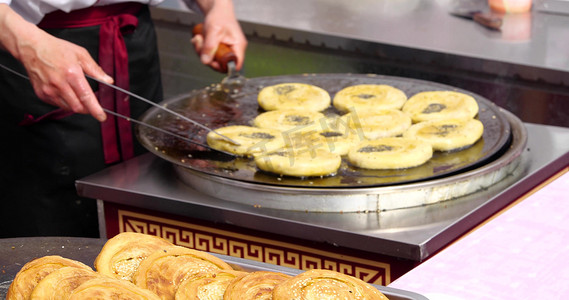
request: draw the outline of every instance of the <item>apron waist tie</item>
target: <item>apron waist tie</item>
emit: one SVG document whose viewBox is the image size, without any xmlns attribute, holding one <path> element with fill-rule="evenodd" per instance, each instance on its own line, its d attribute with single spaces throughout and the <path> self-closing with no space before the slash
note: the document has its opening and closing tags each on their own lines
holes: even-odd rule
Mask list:
<svg viewBox="0 0 569 300">
<path fill-rule="evenodd" d="M 128 53 L 122 35 L 132 33 L 138 24 L 137 14 L 144 4 L 127 2 L 104 6 L 95 6 L 70 12 L 57 11 L 47 14 L 37 26 L 45 29 L 66 28 L 76 28 L 100 25 L 99 38 L 99 64 L 105 72 L 115 80 L 115 85 L 129 91 Z M 123 119 L 108 114 L 106 121 L 101 123 L 102 142 L 104 153 L 105 163 L 109 164 L 134 157 L 132 131 L 130 121 Z M 99 84 L 98 91 L 99 101 L 102 107 L 126 116 L 130 116 L 129 96 L 108 86 Z"/>
</svg>

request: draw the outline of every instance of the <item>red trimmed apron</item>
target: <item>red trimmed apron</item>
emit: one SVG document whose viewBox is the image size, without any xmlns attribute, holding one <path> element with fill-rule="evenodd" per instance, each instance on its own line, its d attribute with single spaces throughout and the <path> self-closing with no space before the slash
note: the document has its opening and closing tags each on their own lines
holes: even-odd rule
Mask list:
<svg viewBox="0 0 569 300">
<path fill-rule="evenodd" d="M 115 84 L 125 90 L 129 90 L 128 54 L 123 38 L 124 34 L 132 33 L 138 24 L 137 14 L 144 5 L 137 3 L 128 2 L 104 6 L 96 6 L 70 12 L 57 11 L 47 14 L 37 26 L 44 29 L 67 28 L 73 28 L 93 26 L 100 26 L 99 37 L 99 64 L 108 75 L 114 78 Z M 121 160 L 126 160 L 134 156 L 131 123 L 127 120 L 108 115 L 106 121 L 101 123 L 101 132 L 105 163 L 110 164 Z M 130 116 L 130 105 L 128 95 L 99 83 L 98 92 L 98 98 L 102 107 L 126 116 Z M 60 119 L 73 113 L 59 109 L 34 119 L 30 114 L 20 125 L 27 125 L 36 123 L 46 118 Z"/>
</svg>

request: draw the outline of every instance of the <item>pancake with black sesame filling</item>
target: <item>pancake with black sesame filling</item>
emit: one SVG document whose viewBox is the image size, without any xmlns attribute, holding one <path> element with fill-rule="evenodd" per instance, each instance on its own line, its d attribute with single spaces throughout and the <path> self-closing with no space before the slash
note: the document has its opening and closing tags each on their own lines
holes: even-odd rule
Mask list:
<svg viewBox="0 0 569 300">
<path fill-rule="evenodd" d="M 312 134 L 318 136 L 324 143 L 326 149 L 333 153 L 336 153 L 340 155 L 346 155 L 351 147 L 365 139 L 365 137 L 361 131 L 351 128 L 337 115 L 331 115 L 323 122 L 321 122 L 322 130 Z"/>
<path fill-rule="evenodd" d="M 297 177 L 329 176 L 335 174 L 341 165 L 341 156 L 320 147 L 305 147 L 293 149 L 291 148 L 286 148 L 276 151 L 256 156 L 254 160 L 258 168 L 264 171 L 278 175 L 283 175 Z"/>
<path fill-rule="evenodd" d="M 339 126 L 346 126 L 352 130 L 357 132 L 357 134 L 371 140 L 387 137 L 392 137 L 399 136 L 411 126 L 411 118 L 405 113 L 399 110 L 391 109 L 386 109 L 382 110 L 354 111 L 344 115 L 339 120 Z"/>
<path fill-rule="evenodd" d="M 265 112 L 257 116 L 253 121 L 254 126 L 261 128 L 269 128 L 278 130 L 289 133 L 294 132 L 319 131 L 322 129 L 321 123 L 326 119 L 324 114 L 318 112 L 305 110 L 275 110 L 273 111 Z"/>
<path fill-rule="evenodd" d="M 306 131 L 289 131 L 283 133 L 287 146 L 296 149 L 304 147 L 318 148 L 319 147 L 334 153 L 341 155 L 345 155 L 351 146 L 363 139 L 363 136 L 358 136 L 357 131 L 347 127 L 340 122 L 338 116 L 330 116 L 325 119 L 321 119 L 319 123 L 320 130 Z"/>
<path fill-rule="evenodd" d="M 362 140 L 357 134 L 353 134 L 348 131 L 336 130 L 326 130 L 315 133 L 324 139 L 324 145 L 330 152 L 339 154 L 340 155 L 346 155 L 351 147 L 352 147 Z"/>
<path fill-rule="evenodd" d="M 400 109 L 407 99 L 406 94 L 401 90 L 388 85 L 362 84 L 347 87 L 339 91 L 333 98 L 333 106 L 340 111 L 345 112 L 355 110 L 366 111 L 364 110 L 391 109 Z"/>
<path fill-rule="evenodd" d="M 410 115 L 414 123 L 426 121 L 453 118 L 461 119 L 466 118 L 474 118 L 477 114 L 479 109 L 477 101 L 471 96 L 463 93 L 451 91 L 429 91 L 419 93 L 414 95 L 403 105 L 402 110 Z"/>
<path fill-rule="evenodd" d="M 364 141 L 351 148 L 348 154 L 348 161 L 353 165 L 360 168 L 371 169 L 400 169 L 409 168 L 421 165 L 428 161 L 432 157 L 433 151 L 430 144 L 418 140 L 405 138 L 383 138 L 378 140 Z"/>
<path fill-rule="evenodd" d="M 263 109 L 268 111 L 282 109 L 300 109 L 312 111 L 321 111 L 329 107 L 331 102 L 331 98 L 327 91 L 319 87 L 313 85 L 301 83 L 284 83 L 265 87 L 258 93 L 258 103 Z"/>
<path fill-rule="evenodd" d="M 404 133 L 404 137 L 409 138 L 416 139 L 430 144 L 434 150 L 443 151 L 454 151 L 463 149 L 472 145 L 481 138 L 484 128 L 483 123 L 476 119 L 446 119 L 417 123 L 410 127 L 408 131 Z"/>
<path fill-rule="evenodd" d="M 262 128 L 240 125 L 233 126 L 229 126 L 216 129 L 217 134 L 214 132 L 209 132 L 207 136 L 207 142 L 210 147 L 242 156 L 251 156 L 265 152 L 269 152 L 282 147 L 285 145 L 283 135 L 279 130 L 267 128 Z M 239 146 L 233 143 L 221 136 L 219 134 L 223 135 L 239 143 Z"/>
<path fill-rule="evenodd" d="M 287 146 L 296 149 L 304 147 L 321 148 L 330 152 L 345 156 L 350 148 L 362 140 L 358 135 L 349 131 L 337 129 L 336 130 L 330 129 L 325 129 L 327 130 L 320 131 L 298 132 L 285 135 L 285 139 L 287 143 Z"/>
</svg>

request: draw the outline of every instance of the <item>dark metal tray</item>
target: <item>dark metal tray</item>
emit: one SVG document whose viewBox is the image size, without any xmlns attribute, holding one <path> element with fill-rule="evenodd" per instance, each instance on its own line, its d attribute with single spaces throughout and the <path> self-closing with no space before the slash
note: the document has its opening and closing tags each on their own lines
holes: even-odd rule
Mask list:
<svg viewBox="0 0 569 300">
<path fill-rule="evenodd" d="M 353 167 L 344 161 L 337 175 L 331 177 L 303 179 L 277 176 L 259 171 L 251 160 L 246 158 L 229 159 L 225 156 L 148 128 L 137 126 L 137 135 L 142 144 L 154 154 L 174 164 L 210 175 L 250 183 L 309 188 L 377 187 L 429 180 L 467 171 L 484 164 L 502 154 L 510 142 L 511 134 L 510 125 L 497 106 L 488 100 L 478 95 L 446 85 L 413 79 L 374 75 L 352 74 L 311 74 L 303 75 L 264 77 L 249 79 L 239 93 L 230 96 L 214 87 L 196 91 L 162 102 L 164 106 L 212 128 L 238 124 L 250 125 L 250 121 L 261 112 L 257 103 L 257 94 L 262 87 L 279 83 L 294 82 L 309 83 L 323 88 L 329 92 L 332 98 L 341 88 L 358 84 L 387 84 L 403 90 L 409 97 L 421 91 L 441 90 L 453 90 L 471 95 L 477 100 L 480 109 L 478 117 L 485 127 L 483 137 L 474 145 L 461 151 L 451 152 L 436 152 L 431 160 L 419 167 L 397 170 L 369 170 Z M 142 121 L 189 138 L 204 144 L 207 131 L 157 108 L 152 108 L 143 115 Z M 324 114 L 338 113 L 331 107 Z"/>
<path fill-rule="evenodd" d="M 34 237 L 30 238 L 22 238 L 0 239 L 0 299 L 5 299 L 7 291 L 14 277 L 24 264 L 36 258 L 48 255 L 59 255 L 63 257 L 80 261 L 92 267 L 95 259 L 106 241 L 102 239 L 63 237 Z M 257 271 L 261 270 L 279 272 L 292 275 L 295 275 L 303 271 L 239 258 L 211 253 L 232 265 L 247 271 Z M 427 298 L 419 294 L 408 291 L 381 286 L 373 285 L 391 300 L 427 300 Z"/>
</svg>

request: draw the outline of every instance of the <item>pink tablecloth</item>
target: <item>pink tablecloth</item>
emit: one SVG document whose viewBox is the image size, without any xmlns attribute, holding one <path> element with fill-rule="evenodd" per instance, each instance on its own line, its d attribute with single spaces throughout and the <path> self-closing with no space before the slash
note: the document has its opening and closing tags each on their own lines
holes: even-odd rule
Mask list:
<svg viewBox="0 0 569 300">
<path fill-rule="evenodd" d="M 420 293 L 432 300 L 471 299 L 569 299 L 569 173 L 565 173 L 555 180 L 428 260 L 392 283 L 390 287 L 408 290 Z"/>
</svg>

